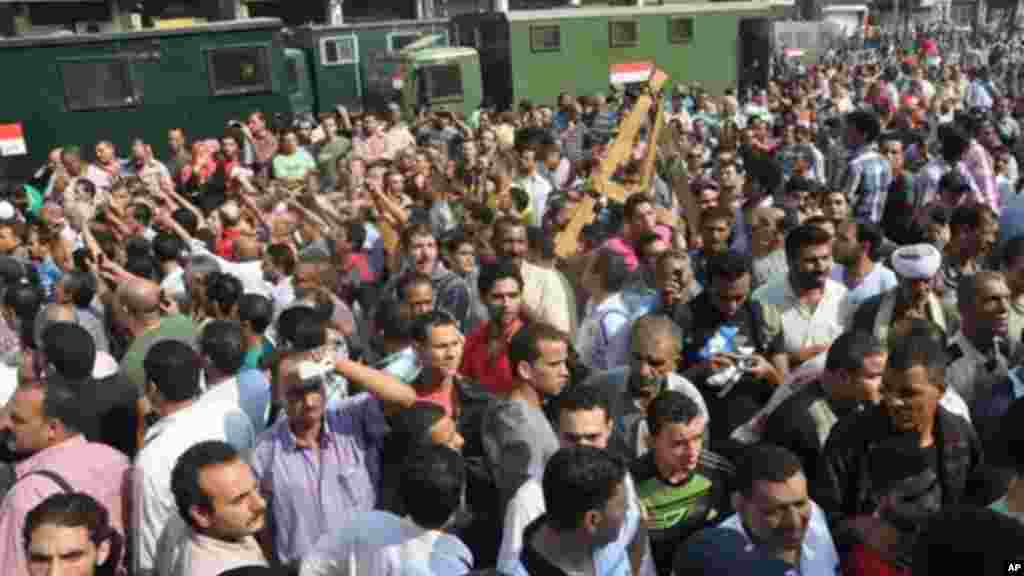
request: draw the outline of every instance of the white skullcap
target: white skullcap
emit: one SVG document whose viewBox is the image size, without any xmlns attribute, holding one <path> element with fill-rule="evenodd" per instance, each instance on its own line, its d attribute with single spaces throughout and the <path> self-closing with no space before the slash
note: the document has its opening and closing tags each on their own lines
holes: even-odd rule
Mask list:
<svg viewBox="0 0 1024 576">
<path fill-rule="evenodd" d="M 4 201 L 0 203 L 0 221 L 6 221 L 15 219 L 16 212 L 14 206 L 9 202 Z"/>
<path fill-rule="evenodd" d="M 935 276 L 941 264 L 941 255 L 937 248 L 930 244 L 917 244 L 899 248 L 892 253 L 892 261 L 894 270 L 900 277 L 908 279 L 929 279 Z"/>
</svg>

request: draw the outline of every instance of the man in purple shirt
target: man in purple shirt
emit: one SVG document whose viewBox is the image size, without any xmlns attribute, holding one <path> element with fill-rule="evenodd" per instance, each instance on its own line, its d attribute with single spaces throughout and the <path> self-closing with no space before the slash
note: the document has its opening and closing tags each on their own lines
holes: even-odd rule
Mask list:
<svg viewBox="0 0 1024 576">
<path fill-rule="evenodd" d="M 344 526 L 355 514 L 375 508 L 380 481 L 381 448 L 387 431 L 385 414 L 412 405 L 416 399 L 414 389 L 391 376 L 348 360 L 339 360 L 335 363 L 312 361 L 303 356 L 283 359 L 280 369 L 281 386 L 287 415 L 260 436 L 253 454 L 253 467 L 268 505 L 265 540 L 271 546 L 273 557 L 282 564 L 294 566 L 309 552 L 320 537 Z M 324 383 L 332 370 L 369 391 L 343 400 L 332 410 L 326 410 Z"/>
</svg>

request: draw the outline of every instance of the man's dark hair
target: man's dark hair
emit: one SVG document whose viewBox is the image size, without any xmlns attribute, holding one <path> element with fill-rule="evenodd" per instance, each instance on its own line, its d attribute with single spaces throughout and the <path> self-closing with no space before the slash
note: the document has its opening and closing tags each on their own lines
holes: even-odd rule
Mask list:
<svg viewBox="0 0 1024 576">
<path fill-rule="evenodd" d="M 597 255 L 592 265 L 591 272 L 599 278 L 603 289 L 608 293 L 616 293 L 624 289 L 631 277 L 630 271 L 623 255 L 608 248 L 604 248 L 599 250 Z"/>
<path fill-rule="evenodd" d="M 172 214 L 172 219 L 176 222 L 191 235 L 195 236 L 198 230 L 199 224 L 198 217 L 192 212 L 186 208 L 178 208 Z"/>
<path fill-rule="evenodd" d="M 213 320 L 204 327 L 200 337 L 200 349 L 203 355 L 209 358 L 213 366 L 222 374 L 233 375 L 240 371 L 244 363 L 246 349 L 240 325 L 236 322 L 224 320 Z"/>
<path fill-rule="evenodd" d="M 180 517 L 193 529 L 198 529 L 189 512 L 194 505 L 211 511 L 213 505 L 211 497 L 202 490 L 199 479 L 201 471 L 205 467 L 230 463 L 240 458 L 238 451 L 228 443 L 216 440 L 208 440 L 193 445 L 180 456 L 173 467 L 171 477 L 171 488 Z"/>
<path fill-rule="evenodd" d="M 545 468 L 542 481 L 544 500 L 547 504 L 547 522 L 550 527 L 559 532 L 570 532 L 579 529 L 586 513 L 593 510 L 603 510 L 625 478 L 626 470 L 624 464 L 604 450 L 586 446 L 559 449 L 549 460 Z"/>
<path fill-rule="evenodd" d="M 808 192 L 812 195 L 817 195 L 820 191 L 820 187 L 817 182 L 808 178 L 801 176 L 794 176 L 786 183 L 785 193 L 790 194 L 796 192 L 804 191 Z"/>
<path fill-rule="evenodd" d="M 665 390 L 660 393 L 651 401 L 646 412 L 646 420 L 648 428 L 652 436 L 657 436 L 661 429 L 672 424 L 689 424 L 696 418 L 702 415 L 700 408 L 694 400 L 681 392 L 674 390 Z"/>
<path fill-rule="evenodd" d="M 540 342 L 563 342 L 568 343 L 569 339 L 565 333 L 546 323 L 537 322 L 528 324 L 515 333 L 508 344 L 507 353 L 510 365 L 514 375 L 516 369 L 520 362 L 532 363 L 541 356 Z"/>
<path fill-rule="evenodd" d="M 979 205 L 962 205 L 955 208 L 952 213 L 949 224 L 951 236 L 956 236 L 962 233 L 968 233 L 971 231 L 977 231 L 981 226 L 994 220 L 994 216 L 989 208 Z"/>
<path fill-rule="evenodd" d="M 245 290 L 241 282 L 236 276 L 226 273 L 221 272 L 209 274 L 207 281 L 207 297 L 210 302 L 217 304 L 222 312 L 227 313 L 233 308 Z"/>
<path fill-rule="evenodd" d="M 950 164 L 955 165 L 963 156 L 966 152 L 970 144 L 970 139 L 967 135 L 961 128 L 951 124 L 943 124 L 938 127 L 937 134 L 940 144 L 941 156 Z"/>
<path fill-rule="evenodd" d="M 868 255 L 869 259 L 874 262 L 878 262 L 881 258 L 884 237 L 883 232 L 877 224 L 870 222 L 861 221 L 856 223 L 857 237 L 859 243 L 867 242 L 871 245 Z"/>
<path fill-rule="evenodd" d="M 795 454 L 786 448 L 770 444 L 760 444 L 745 449 L 737 464 L 735 479 L 735 487 L 737 491 L 746 497 L 750 497 L 757 482 L 783 483 L 798 473 L 804 473 L 801 462 Z"/>
<path fill-rule="evenodd" d="M 400 278 L 398 283 L 396 292 L 400 300 L 405 301 L 407 298 L 407 292 L 409 288 L 415 285 L 428 285 L 433 291 L 433 283 L 429 275 L 418 273 L 409 273 Z"/>
<path fill-rule="evenodd" d="M 367 235 L 366 229 L 364 223 L 360 221 L 352 221 L 346 227 L 346 235 L 349 242 L 352 247 L 353 252 L 361 252 L 365 243 Z"/>
<path fill-rule="evenodd" d="M 77 308 L 89 308 L 97 291 L 97 283 L 95 278 L 91 273 L 79 270 L 73 270 L 64 274 L 61 279 L 65 292 L 70 295 L 73 305 Z"/>
<path fill-rule="evenodd" d="M 295 351 L 302 352 L 314 350 L 325 345 L 327 341 L 327 323 L 321 314 L 318 314 L 316 310 L 307 306 L 300 306 L 310 310 L 310 314 L 303 315 L 298 318 L 294 326 L 294 330 L 292 334 L 291 343 Z"/>
<path fill-rule="evenodd" d="M 631 222 L 637 209 L 644 204 L 651 204 L 652 206 L 655 204 L 652 198 L 648 195 L 641 192 L 636 192 L 628 197 L 625 202 L 623 210 L 623 215 L 626 222 Z"/>
<path fill-rule="evenodd" d="M 429 339 L 430 334 L 433 329 L 444 326 L 453 326 L 458 328 L 458 322 L 451 314 L 442 310 L 436 309 L 432 311 L 418 316 L 414 319 L 411 330 L 413 339 L 418 343 L 427 343 Z"/>
<path fill-rule="evenodd" d="M 279 268 L 288 276 L 293 275 L 296 264 L 296 260 L 295 255 L 291 249 L 285 244 L 276 243 L 269 246 L 265 252 L 275 266 Z"/>
<path fill-rule="evenodd" d="M 865 136 L 865 142 L 870 143 L 877 140 L 881 131 L 881 125 L 877 114 L 866 110 L 855 110 L 847 115 L 847 123 L 855 128 Z"/>
<path fill-rule="evenodd" d="M 72 381 L 59 374 L 50 374 L 45 384 L 45 396 L 43 402 L 43 415 L 49 419 L 60 421 L 67 432 L 72 434 L 84 431 L 92 415 L 82 409 L 82 399 L 80 393 L 83 381 Z"/>
<path fill-rule="evenodd" d="M 244 294 L 238 301 L 238 314 L 240 322 L 249 322 L 253 330 L 260 334 L 264 333 L 271 323 L 273 319 L 274 309 L 273 302 L 264 295 L 252 294 Z"/>
<path fill-rule="evenodd" d="M 557 399 L 558 413 L 569 413 L 601 409 L 610 418 L 609 398 L 607 392 L 596 386 L 586 385 L 575 385 L 567 388 Z"/>
<path fill-rule="evenodd" d="M 42 346 L 47 361 L 54 366 L 57 372 L 66 378 L 75 381 L 90 378 L 94 367 L 97 352 L 94 340 L 90 333 L 81 326 L 70 322 L 56 322 L 46 327 L 42 334 Z"/>
<path fill-rule="evenodd" d="M 1009 267 L 1015 259 L 1024 257 L 1024 235 L 1018 235 L 1006 241 L 1000 253 L 1000 263 L 1005 268 Z"/>
<path fill-rule="evenodd" d="M 198 354 L 188 345 L 178 340 L 164 340 L 153 345 L 144 357 L 143 366 L 146 380 L 153 383 L 162 396 L 169 402 L 181 402 L 197 397 L 200 392 L 200 364 Z"/>
<path fill-rule="evenodd" d="M 953 170 L 941 176 L 938 183 L 938 191 L 940 194 L 953 193 L 958 198 L 970 191 L 970 185 L 958 171 Z"/>
<path fill-rule="evenodd" d="M 432 238 L 436 241 L 437 237 L 430 225 L 427 223 L 421 222 L 419 223 L 413 223 L 404 230 L 401 237 L 402 245 L 407 248 L 411 246 L 412 239 L 418 237 L 428 237 Z"/>
<path fill-rule="evenodd" d="M 931 383 L 943 390 L 945 389 L 945 372 L 948 356 L 946 349 L 944 335 L 927 320 L 919 319 L 911 319 L 905 331 L 900 338 L 894 338 L 890 346 L 887 361 L 887 369 L 906 371 L 916 366 L 923 366 L 928 372 Z"/>
<path fill-rule="evenodd" d="M 721 253 L 711 255 L 708 259 L 706 268 L 709 284 L 714 284 L 720 281 L 733 282 L 751 273 L 751 263 L 749 257 L 738 251 L 731 249 Z"/>
<path fill-rule="evenodd" d="M 277 333 L 282 344 L 289 345 L 294 345 L 296 334 L 297 326 L 307 318 L 316 318 L 316 313 L 311 306 L 296 305 L 285 309 L 279 316 L 277 322 Z"/>
<path fill-rule="evenodd" d="M 407 512 L 415 523 L 424 528 L 439 529 L 445 525 L 460 506 L 466 477 L 465 465 L 461 454 L 446 446 L 427 444 L 414 448 L 405 465 L 401 483 L 402 498 Z"/>
<path fill-rule="evenodd" d="M 91 541 L 97 545 L 103 542 L 113 534 L 108 510 L 88 494 L 80 492 L 68 493 L 60 492 L 51 495 L 31 509 L 26 516 L 22 532 L 23 547 L 27 551 L 31 543 L 32 533 L 41 526 L 48 524 L 68 528 L 85 528 Z M 112 564 L 111 559 L 104 564 Z"/>
<path fill-rule="evenodd" d="M 521 294 L 525 285 L 519 268 L 511 262 L 507 261 L 500 261 L 495 263 L 482 266 L 479 273 L 477 284 L 481 297 L 486 297 L 499 281 L 507 279 L 515 280 Z"/>
<path fill-rule="evenodd" d="M 821 228 L 810 224 L 802 224 L 792 229 L 787 235 L 785 239 L 785 250 L 787 258 L 790 262 L 798 260 L 801 252 L 805 248 L 811 246 L 818 246 L 830 243 L 832 239 L 830 234 Z"/>
<path fill-rule="evenodd" d="M 162 232 L 157 234 L 152 243 L 153 251 L 155 257 L 158 263 L 162 263 L 177 260 L 181 254 L 184 247 L 182 242 L 176 235 L 166 232 Z"/>
<path fill-rule="evenodd" d="M 1024 561 L 1021 545 L 1024 540 L 1024 525 L 1019 520 L 990 509 L 963 505 L 942 508 L 938 515 L 929 521 L 917 539 L 913 551 L 912 574 L 930 575 L 943 573 L 952 566 L 973 566 L 977 574 L 991 574 L 1008 573 L 1007 567 Z"/>
<path fill-rule="evenodd" d="M 861 369 L 866 357 L 885 353 L 885 347 L 874 334 L 866 331 L 848 331 L 839 336 L 830 346 L 826 358 L 825 369 L 832 372 L 841 371 L 851 372 Z"/>
<path fill-rule="evenodd" d="M 553 236 L 547 233 L 543 228 L 534 226 L 527 227 L 527 237 L 529 250 L 538 253 L 543 260 L 552 260 L 555 256 L 555 249 Z"/>
<path fill-rule="evenodd" d="M 411 321 L 405 318 L 401 312 L 397 302 L 389 301 L 384 301 L 377 309 L 373 316 L 374 324 L 378 331 L 378 337 L 390 340 L 406 341 L 411 340 Z"/>
</svg>

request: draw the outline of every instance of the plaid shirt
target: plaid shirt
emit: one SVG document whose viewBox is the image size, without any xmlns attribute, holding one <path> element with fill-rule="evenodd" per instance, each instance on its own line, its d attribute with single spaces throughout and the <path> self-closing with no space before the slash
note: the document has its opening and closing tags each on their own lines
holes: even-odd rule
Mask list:
<svg viewBox="0 0 1024 576">
<path fill-rule="evenodd" d="M 875 223 L 879 223 L 882 217 L 887 193 L 892 180 L 892 173 L 887 160 L 879 154 L 876 144 L 868 144 L 853 153 L 842 182 L 841 189 L 854 206 L 854 215 L 856 219 Z"/>
</svg>

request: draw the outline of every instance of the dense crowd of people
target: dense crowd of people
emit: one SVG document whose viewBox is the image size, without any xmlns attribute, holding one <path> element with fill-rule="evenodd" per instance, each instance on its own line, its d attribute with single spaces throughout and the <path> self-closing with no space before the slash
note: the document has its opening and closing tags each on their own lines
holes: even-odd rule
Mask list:
<svg viewBox="0 0 1024 576">
<path fill-rule="evenodd" d="M 167 145 L 136 140 L 124 156 L 100 133 L 51 152 L 48 163 L 0 204 L 0 492 L 0 563 L 10 575 L 140 576 L 329 575 L 685 576 L 689 574 L 924 575 L 944 573 L 950 561 L 979 573 L 1007 573 L 1024 551 L 1024 196 L 1020 195 L 1024 98 L 1013 99 L 985 66 L 945 62 L 941 42 L 922 32 L 881 59 L 856 64 L 837 58 L 780 68 L 767 85 L 713 96 L 697 84 L 672 83 L 656 94 L 637 87 L 461 116 L 446 110 L 335 112 L 284 124 L 257 111 L 211 135 L 169 128 Z"/>
</svg>

